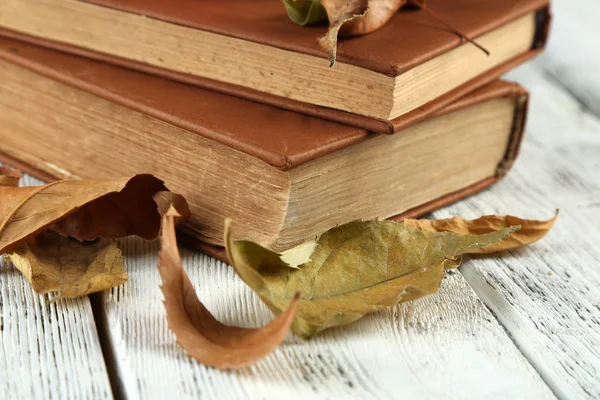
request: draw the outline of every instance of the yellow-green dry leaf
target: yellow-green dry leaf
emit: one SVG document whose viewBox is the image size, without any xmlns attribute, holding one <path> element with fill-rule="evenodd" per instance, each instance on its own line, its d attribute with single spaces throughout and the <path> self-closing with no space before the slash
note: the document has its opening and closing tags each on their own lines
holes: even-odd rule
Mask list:
<svg viewBox="0 0 600 400">
<path fill-rule="evenodd" d="M 284 5 L 290 19 L 297 24 L 303 26 L 312 24 L 327 20 L 327 14 L 324 7 L 322 5 L 320 0 L 283 0 Z"/>
<path fill-rule="evenodd" d="M 276 263 L 286 267 L 296 269 L 301 265 L 309 262 L 314 251 L 317 246 L 316 241 L 310 241 L 288 250 L 281 253 L 277 253 L 263 247 L 251 241 L 237 241 L 239 248 L 247 254 L 251 254 L 259 263 L 262 260 L 269 260 L 268 263 Z M 226 235 L 230 231 L 231 223 L 231 219 L 225 219 L 225 227 Z"/>
<path fill-rule="evenodd" d="M 554 217 L 544 221 L 522 219 L 511 215 L 503 216 L 489 215 L 473 220 L 468 220 L 458 217 L 447 219 L 436 220 L 418 219 L 407 219 L 401 222 L 407 225 L 418 229 L 433 232 L 452 232 L 462 234 L 476 234 L 480 235 L 500 230 L 512 226 L 519 225 L 521 229 L 512 233 L 502 241 L 484 247 L 473 251 L 472 253 L 481 254 L 487 254 L 520 247 L 528 245 L 537 241 L 544 237 L 552 227 L 558 216 L 558 210 Z"/>
<path fill-rule="evenodd" d="M 287 308 L 296 293 L 301 292 L 292 329 L 298 335 L 307 338 L 327 328 L 349 324 L 361 318 L 366 314 L 438 291 L 445 269 L 454 268 L 460 266 L 460 256 L 500 241 L 519 228 L 513 227 L 482 235 L 461 235 L 449 232 L 432 232 L 422 231 L 394 221 L 356 221 L 332 229 L 321 236 L 309 262 L 296 269 L 291 268 L 281 260 L 280 255 L 250 241 L 232 241 L 229 224 L 225 228 L 225 242 L 228 258 L 241 278 L 254 290 L 274 313 L 278 314 Z"/>
<path fill-rule="evenodd" d="M 33 239 L 20 244 L 7 258 L 19 269 L 30 282 L 35 292 L 40 294 L 52 292 L 58 292 L 60 297 L 77 297 L 111 288 L 126 282 L 127 278 L 127 273 L 123 265 L 123 260 L 121 252 L 115 243 L 109 243 L 100 241 L 91 243 L 82 243 L 76 240 L 66 238 L 54 232 L 47 231 L 38 235 Z"/>
<path fill-rule="evenodd" d="M 291 249 L 285 251 L 280 254 L 280 259 L 290 267 L 295 268 L 310 261 L 311 260 L 311 256 L 315 249 L 317 245 L 315 241 L 309 241 Z"/>
</svg>

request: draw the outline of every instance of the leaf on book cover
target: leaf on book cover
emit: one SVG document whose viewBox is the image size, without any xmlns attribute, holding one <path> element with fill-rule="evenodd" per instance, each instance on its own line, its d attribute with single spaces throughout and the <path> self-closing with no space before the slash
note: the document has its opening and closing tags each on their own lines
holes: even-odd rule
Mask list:
<svg viewBox="0 0 600 400">
<path fill-rule="evenodd" d="M 264 327 L 255 329 L 227 326 L 218 321 L 214 317 L 199 300 L 189 279 L 183 268 L 175 237 L 174 220 L 180 216 L 172 207 L 163 218 L 163 228 L 161 232 L 161 246 L 158 267 L 162 282 L 161 289 L 164 295 L 164 300 L 169 328 L 175 334 L 178 344 L 186 350 L 187 354 L 204 364 L 220 369 L 231 368 L 239 368 L 253 363 L 263 358 L 275 349 L 284 339 L 288 332 L 295 313 L 296 300 L 293 294 L 288 302 L 286 310 Z"/>
<path fill-rule="evenodd" d="M 365 315 L 402 302 L 415 299 L 438 291 L 445 269 L 459 267 L 461 256 L 502 240 L 519 227 L 511 227 L 482 235 L 463 235 L 450 232 L 431 232 L 419 230 L 394 221 L 356 221 L 329 230 L 317 240 L 317 245 L 308 262 L 294 270 L 281 260 L 280 255 L 249 241 L 232 240 L 229 223 L 225 227 L 225 242 L 228 258 L 241 278 L 253 289 L 274 313 L 278 314 L 287 308 L 297 292 L 301 293 L 291 330 L 306 339 L 327 328 L 349 324 L 361 318 Z"/>
<path fill-rule="evenodd" d="M 318 38 L 318 42 L 328 55 L 330 67 L 334 67 L 337 56 L 337 47 L 338 37 L 348 37 L 368 34 L 384 26 L 400 8 L 408 5 L 421 9 L 434 19 L 443 24 L 453 32 L 465 40 L 471 43 L 488 55 L 489 51 L 462 33 L 430 9 L 427 5 L 425 0 L 299 0 L 283 0 L 290 19 L 296 23 L 303 26 L 327 20 L 329 21 L 329 29 L 323 37 Z"/>
<path fill-rule="evenodd" d="M 283 0 L 284 5 L 290 19 L 297 24 L 303 26 L 313 24 L 324 21 L 327 21 L 327 14 L 320 0 Z"/>
<path fill-rule="evenodd" d="M 122 255 L 116 244 L 105 241 L 98 241 L 90 243 L 82 243 L 74 239 L 66 238 L 54 232 L 46 231 L 22 243 L 7 257 L 23 274 L 30 283 L 36 293 L 60 292 L 58 298 L 65 297 L 77 297 L 104 290 L 120 285 L 127 280 L 127 273 L 123 265 Z"/>
<path fill-rule="evenodd" d="M 401 222 L 407 225 L 421 230 L 433 232 L 452 232 L 462 234 L 475 234 L 479 235 L 497 231 L 512 226 L 520 226 L 521 229 L 512 233 L 507 237 L 501 241 L 472 251 L 472 253 L 483 254 L 487 254 L 520 247 L 528 245 L 537 241 L 543 238 L 553 226 L 558 214 L 558 210 L 553 218 L 543 221 L 522 219 L 514 216 L 500 216 L 492 215 L 486 216 L 473 220 L 468 220 L 458 217 L 447 219 L 436 220 L 418 219 L 406 219 Z"/>
<path fill-rule="evenodd" d="M 320 45 L 328 55 L 330 63 L 330 68 L 334 66 L 337 55 L 337 43 L 338 37 L 355 36 L 367 34 L 380 28 L 403 6 L 407 4 L 407 0 L 320 0 L 327 13 L 330 27 L 327 33 L 322 37 L 318 39 Z"/>
<path fill-rule="evenodd" d="M 48 229 L 82 241 L 94 240 L 100 238 L 116 238 L 134 235 L 147 239 L 157 238 L 161 222 L 160 212 L 166 209 L 165 203 L 170 201 L 179 207 L 180 213 L 185 216 L 189 215 L 189 209 L 184 199 L 178 195 L 162 193 L 168 191 L 163 182 L 151 175 L 137 175 L 132 177 L 104 180 L 66 180 L 54 182 L 44 186 L 28 187 L 0 186 L 0 254 L 11 250 L 30 237 Z"/>
</svg>

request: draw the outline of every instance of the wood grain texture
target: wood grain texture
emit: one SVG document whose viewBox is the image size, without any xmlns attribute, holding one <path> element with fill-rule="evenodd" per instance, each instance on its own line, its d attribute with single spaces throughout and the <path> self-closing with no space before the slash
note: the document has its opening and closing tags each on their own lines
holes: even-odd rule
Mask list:
<svg viewBox="0 0 600 400">
<path fill-rule="evenodd" d="M 437 218 L 459 215 L 468 218 L 494 213 L 509 213 L 528 218 L 549 218 L 557 207 L 562 211 L 553 231 L 542 241 L 528 248 L 508 252 L 500 256 L 471 258 L 458 272 L 447 277 L 439 294 L 372 315 L 351 326 L 330 330 L 306 344 L 290 334 L 283 346 L 259 364 L 236 372 L 215 371 L 185 357 L 167 328 L 156 269 L 158 244 L 132 239 L 121 240 L 131 280 L 103 295 L 102 309 L 124 394 L 131 399 L 162 398 L 204 399 L 271 398 L 469 398 L 600 399 L 600 291 L 600 118 L 600 50 L 598 43 L 600 8 L 596 0 L 554 1 L 555 24 L 548 51 L 531 64 L 508 75 L 531 89 L 532 101 L 527 135 L 519 159 L 508 177 L 492 189 L 433 214 Z M 0 271 L 0 398 L 103 398 L 111 396 L 87 299 L 45 305 L 43 297 L 32 294 L 27 283 L 10 267 L 2 263 Z M 202 301 L 224 322 L 246 326 L 260 326 L 272 318 L 268 310 L 226 264 L 184 249 L 182 259 Z"/>
<path fill-rule="evenodd" d="M 508 177 L 490 190 L 434 213 L 435 219 L 457 215 L 468 218 L 486 214 L 513 214 L 528 218 L 549 218 L 557 207 L 561 212 L 555 227 L 545 239 L 531 247 L 508 252 L 500 256 L 474 259 L 464 264 L 461 271 L 481 299 L 494 313 L 518 346 L 557 396 L 562 399 L 600 399 L 600 293 L 597 288 L 600 284 L 600 147 L 600 120 L 580 105 L 577 99 L 545 74 L 543 59 L 515 71 L 509 77 L 526 84 L 532 93 L 531 111 L 526 139 L 520 157 Z"/>
<path fill-rule="evenodd" d="M 48 304 L 49 297 L 35 294 L 26 280 L 12 265 L 0 260 L 0 398 L 7 399 L 111 399 L 112 394 L 90 303 L 87 297 L 70 300 L 61 300 Z M 40 185 L 39 181 L 24 176 L 24 185 Z"/>
<path fill-rule="evenodd" d="M 600 27 L 598 23 L 600 19 L 600 3 L 596 0 L 552 0 L 553 18 L 553 27 L 549 42 L 548 48 L 540 57 L 537 63 L 545 74 L 557 85 L 572 95 L 583 108 L 587 109 L 596 115 L 600 117 L 600 80 L 599 76 L 600 66 L 600 42 L 598 38 L 600 34 Z"/>
<path fill-rule="evenodd" d="M 124 285 L 113 289 L 104 296 L 106 318 L 125 395 L 131 399 L 162 398 L 176 394 L 180 398 L 200 399 L 279 398 L 438 398 L 462 399 L 485 398 L 551 399 L 553 395 L 509 339 L 501 327 L 474 294 L 460 274 L 454 273 L 445 279 L 441 293 L 370 316 L 350 326 L 327 331 L 307 343 L 290 334 L 283 345 L 264 360 L 253 366 L 235 372 L 219 371 L 204 366 L 186 357 L 183 350 L 176 345 L 173 335 L 168 331 L 159 288 L 159 278 L 156 269 L 158 244 L 131 238 L 121 241 L 130 280 Z M 183 249 L 182 254 L 184 266 L 196 288 L 201 301 L 223 322 L 247 327 L 263 325 L 273 318 L 267 308 L 249 288 L 237 277 L 230 266 L 198 253 Z"/>
</svg>

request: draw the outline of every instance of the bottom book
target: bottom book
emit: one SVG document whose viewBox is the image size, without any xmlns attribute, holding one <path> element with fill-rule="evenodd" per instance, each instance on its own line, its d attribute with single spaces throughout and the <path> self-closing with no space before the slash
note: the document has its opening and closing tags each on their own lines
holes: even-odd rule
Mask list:
<svg viewBox="0 0 600 400">
<path fill-rule="evenodd" d="M 233 236 L 251 240 L 278 251 L 284 250 L 314 237 L 339 224 L 357 219 L 414 217 L 455 201 L 485 188 L 504 176 L 516 157 L 524 128 L 528 97 L 526 91 L 516 84 L 498 81 L 476 91 L 427 119 L 391 135 L 382 135 L 175 82 L 138 72 L 0 37 L 0 158 L 21 167 L 27 165 L 47 179 L 97 179 L 141 173 L 150 173 L 165 181 L 170 190 L 183 194 L 189 202 L 193 217 L 183 230 L 197 248 L 223 260 L 223 220 L 228 217 L 234 220 Z"/>
</svg>

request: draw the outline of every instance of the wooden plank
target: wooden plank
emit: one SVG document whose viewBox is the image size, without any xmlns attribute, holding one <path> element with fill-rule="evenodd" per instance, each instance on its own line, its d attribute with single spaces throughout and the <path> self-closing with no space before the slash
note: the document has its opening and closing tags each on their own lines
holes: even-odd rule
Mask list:
<svg viewBox="0 0 600 400">
<path fill-rule="evenodd" d="M 441 293 L 370 316 L 350 326 L 327 331 L 307 343 L 290 334 L 283 345 L 264 360 L 253 366 L 234 372 L 224 372 L 208 368 L 186 357 L 183 350 L 177 346 L 167 327 L 156 268 L 158 245 L 131 238 L 121 241 L 130 278 L 125 285 L 114 289 L 104 296 L 106 322 L 124 395 L 129 398 L 141 398 L 174 396 L 193 399 L 286 398 L 336 398 L 353 396 L 357 398 L 444 398 L 463 399 L 482 398 L 549 399 L 555 397 L 513 344 L 502 328 L 474 294 L 460 274 L 454 273 L 445 279 Z M 236 275 L 230 266 L 193 251 L 183 249 L 182 255 L 185 267 L 201 299 L 216 317 L 230 324 L 257 326 L 266 323 L 273 317 L 260 300 Z"/>
<path fill-rule="evenodd" d="M 0 372 L 0 397 L 8 399 L 111 399 L 112 395 L 107 372 L 104 361 L 89 300 L 85 298 L 57 301 L 48 305 L 48 297 L 35 294 L 26 280 L 12 265 L 0 260 Z M 24 176 L 24 185 L 40 185 L 39 181 Z"/>
<path fill-rule="evenodd" d="M 526 84 L 533 94 L 527 135 L 520 157 L 508 177 L 490 190 L 435 213 L 433 217 L 442 218 L 457 215 L 469 218 L 487 214 L 514 214 L 529 218 L 549 218 L 557 207 L 562 211 L 554 229 L 543 241 L 528 248 L 508 252 L 501 257 L 486 257 L 465 263 L 460 270 L 486 305 L 493 311 L 520 349 L 560 399 L 600 399 L 600 293 L 597 289 L 600 285 L 600 182 L 600 120 L 580 107 L 579 102 L 543 72 L 543 59 L 509 74 L 511 78 Z"/>
<path fill-rule="evenodd" d="M 553 16 L 553 27 L 550 37 L 548 48 L 540 57 L 538 64 L 542 69 L 553 81 L 567 90 L 575 97 L 582 107 L 600 117 L 600 80 L 598 74 L 600 70 L 600 43 L 597 39 L 600 33 L 598 22 L 600 18 L 600 3 L 596 0 L 554 0 L 552 4 Z"/>
</svg>

